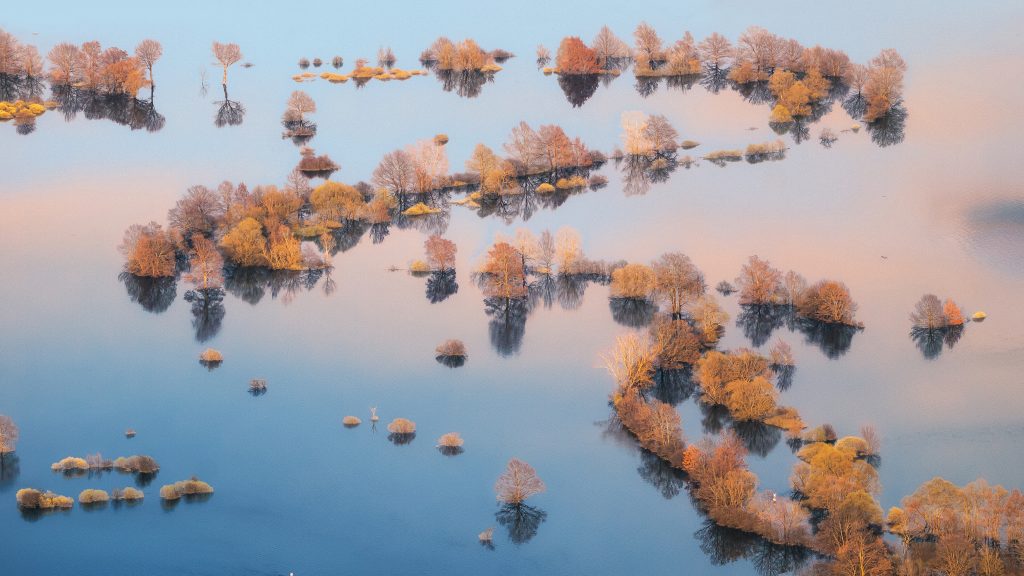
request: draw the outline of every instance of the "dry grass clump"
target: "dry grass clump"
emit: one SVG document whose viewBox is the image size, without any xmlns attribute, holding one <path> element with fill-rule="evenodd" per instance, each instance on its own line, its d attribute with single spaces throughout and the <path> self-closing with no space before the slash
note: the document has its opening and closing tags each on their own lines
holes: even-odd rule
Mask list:
<svg viewBox="0 0 1024 576">
<path fill-rule="evenodd" d="M 436 351 L 436 355 L 440 357 L 467 357 L 467 352 L 464 343 L 460 340 L 454 339 L 450 339 L 437 346 Z"/>
<path fill-rule="evenodd" d="M 118 488 L 112 489 L 111 498 L 115 501 L 136 501 L 144 498 L 143 492 L 133 487 L 126 487 L 122 489 Z"/>
<path fill-rule="evenodd" d="M 581 176 L 573 176 L 569 178 L 562 178 L 558 179 L 555 185 L 557 189 L 563 190 L 583 188 L 583 187 L 587 186 L 587 180 Z"/>
<path fill-rule="evenodd" d="M 214 490 L 208 483 L 204 482 L 194 476 L 188 480 L 180 481 L 173 484 L 162 486 L 160 490 L 160 497 L 165 500 L 176 500 L 184 496 L 212 494 Z"/>
<path fill-rule="evenodd" d="M 541 184 L 536 188 L 536 192 L 542 194 L 547 194 L 555 192 L 556 188 L 551 184 L 546 182 Z"/>
<path fill-rule="evenodd" d="M 693 149 L 701 144 L 696 141 L 690 140 L 684 140 L 680 143 L 679 147 L 685 150 Z"/>
<path fill-rule="evenodd" d="M 770 142 L 749 144 L 746 148 L 745 156 L 748 161 L 758 161 L 770 159 L 780 159 L 784 156 L 786 148 L 785 144 L 781 139 Z"/>
<path fill-rule="evenodd" d="M 113 467 L 121 472 L 145 474 L 153 474 L 159 471 L 159 464 L 151 457 L 144 455 L 134 455 L 127 457 L 119 457 L 113 461 Z"/>
<path fill-rule="evenodd" d="M 126 429 L 125 434 L 126 438 L 130 439 L 135 437 L 137 433 L 134 429 L 128 428 L 130 429 Z"/>
<path fill-rule="evenodd" d="M 390 433 L 404 435 L 414 434 L 416 430 L 416 425 L 413 421 L 403 418 L 395 418 L 387 427 L 387 429 Z"/>
<path fill-rule="evenodd" d="M 735 149 L 731 150 L 719 150 L 711 152 L 704 157 L 704 159 L 714 162 L 738 161 L 743 158 L 743 152 L 740 150 Z"/>
<path fill-rule="evenodd" d="M 478 534 L 478 538 L 480 542 L 485 543 L 489 543 L 493 541 L 493 536 L 494 528 L 490 527 Z"/>
<path fill-rule="evenodd" d="M 437 208 L 433 208 L 421 202 L 419 202 L 402 212 L 403 215 L 408 216 L 418 216 L 438 213 L 442 211 Z"/>
<path fill-rule="evenodd" d="M 430 268 L 428 264 L 421 260 L 414 260 L 409 266 L 409 270 L 414 274 L 425 274 L 430 272 Z"/>
<path fill-rule="evenodd" d="M 70 497 L 56 494 L 50 491 L 44 492 L 30 488 L 19 490 L 16 494 L 16 500 L 19 507 L 23 509 L 52 509 L 56 508 L 63 509 L 71 508 L 75 501 Z"/>
<path fill-rule="evenodd" d="M 255 378 L 250 381 L 249 388 L 250 392 L 257 393 L 264 393 L 267 389 L 267 383 L 265 379 L 259 379 Z"/>
<path fill-rule="evenodd" d="M 63 471 L 68 472 L 89 470 L 90 466 L 85 459 L 77 457 L 66 457 L 55 463 L 51 464 L 51 470 L 56 471 Z"/>
<path fill-rule="evenodd" d="M 110 500 L 110 496 L 106 491 L 98 489 L 85 489 L 80 494 L 78 499 L 81 504 L 94 504 L 105 503 Z"/>
<path fill-rule="evenodd" d="M 302 157 L 297 167 L 299 171 L 306 175 L 317 175 L 336 171 L 340 168 L 327 154 L 316 156 L 313 150 L 309 148 L 302 149 Z"/>
<path fill-rule="evenodd" d="M 593 190 L 599 189 L 607 185 L 608 181 L 607 177 L 600 175 L 594 175 L 590 177 L 588 182 L 588 186 Z"/>
<path fill-rule="evenodd" d="M 342 424 L 346 427 L 355 427 L 361 424 L 361 419 L 355 416 L 351 415 L 346 415 L 342 420 Z"/>
</svg>

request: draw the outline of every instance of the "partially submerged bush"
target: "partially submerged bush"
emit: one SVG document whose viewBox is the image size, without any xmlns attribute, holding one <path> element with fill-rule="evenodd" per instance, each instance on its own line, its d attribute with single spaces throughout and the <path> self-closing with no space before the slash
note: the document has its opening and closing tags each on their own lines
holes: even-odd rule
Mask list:
<svg viewBox="0 0 1024 576">
<path fill-rule="evenodd" d="M 588 183 L 586 179 L 581 176 L 573 176 L 568 178 L 562 178 L 558 179 L 555 185 L 557 189 L 562 190 L 576 189 L 586 187 Z"/>
<path fill-rule="evenodd" d="M 342 420 L 342 424 L 347 427 L 355 427 L 361 424 L 361 419 L 357 417 L 352 415 L 347 415 Z"/>
<path fill-rule="evenodd" d="M 547 194 L 555 192 L 556 188 L 551 184 L 546 182 L 541 184 L 536 188 L 536 192 L 542 194 Z"/>
<path fill-rule="evenodd" d="M 848 288 L 842 282 L 827 280 L 823 280 L 808 288 L 802 302 L 797 306 L 797 312 L 800 316 L 828 324 L 840 324 L 861 327 L 855 318 L 857 304 L 853 301 Z"/>
<path fill-rule="evenodd" d="M 430 272 L 430 268 L 428 264 L 421 260 L 415 260 L 409 264 L 409 270 L 414 274 L 426 274 Z"/>
<path fill-rule="evenodd" d="M 401 212 L 403 215 L 410 216 L 416 216 L 434 214 L 442 211 L 439 209 L 430 207 L 424 203 L 420 202 Z"/>
<path fill-rule="evenodd" d="M 824 424 L 810 430 L 803 434 L 802 439 L 803 443 L 817 443 L 815 442 L 828 443 L 835 442 L 837 438 L 837 434 L 831 424 Z"/>
<path fill-rule="evenodd" d="M 16 500 L 19 507 L 23 509 L 41 509 L 41 510 L 58 508 L 63 509 L 71 508 L 75 501 L 70 497 L 56 494 L 52 492 L 41 492 L 38 490 L 29 488 L 19 490 L 16 494 Z"/>
<path fill-rule="evenodd" d="M 600 175 L 594 175 L 589 178 L 588 186 L 593 190 L 601 188 L 607 185 L 608 181 L 607 177 Z"/>
<path fill-rule="evenodd" d="M 110 500 L 110 496 L 106 491 L 98 489 L 85 489 L 80 494 L 78 499 L 80 503 L 84 505 L 89 504 L 94 504 L 105 503 Z"/>
<path fill-rule="evenodd" d="M 162 486 L 160 490 L 160 498 L 166 500 L 176 500 L 184 496 L 194 496 L 211 494 L 215 491 L 208 483 L 204 482 L 193 476 L 191 479 L 177 482 L 173 484 Z"/>
<path fill-rule="evenodd" d="M 403 418 L 395 418 L 387 427 L 388 431 L 393 434 L 405 435 L 414 434 L 416 430 L 416 426 L 413 421 Z"/>
<path fill-rule="evenodd" d="M 267 389 L 267 380 L 255 378 L 250 381 L 249 388 L 249 392 L 254 395 L 259 395 L 265 393 Z"/>
<path fill-rule="evenodd" d="M 119 457 L 113 461 L 113 467 L 119 471 L 128 473 L 151 474 L 158 472 L 160 468 L 157 462 L 152 457 L 144 455 L 135 455 L 128 457 Z"/>
<path fill-rule="evenodd" d="M 433 139 L 435 144 L 441 146 L 446 145 L 449 141 L 449 136 L 446 134 L 440 133 L 435 135 Z"/>
<path fill-rule="evenodd" d="M 111 497 L 114 501 L 136 501 L 144 498 L 144 493 L 141 491 L 133 487 L 125 487 L 124 489 L 116 488 L 112 490 Z"/>
<path fill-rule="evenodd" d="M 55 463 L 51 464 L 51 470 L 56 471 L 72 472 L 77 471 L 84 471 L 90 468 L 85 459 L 77 457 L 66 457 Z"/>
<path fill-rule="evenodd" d="M 700 145 L 700 143 L 692 140 L 684 140 L 680 143 L 679 147 L 685 150 L 692 149 Z"/>
<path fill-rule="evenodd" d="M 612 272 L 610 289 L 612 298 L 648 299 L 652 294 L 655 286 L 655 273 L 651 267 L 641 264 L 628 264 Z"/>
<path fill-rule="evenodd" d="M 441 453 L 450 456 L 460 454 L 463 450 L 464 441 L 458 432 L 451 432 L 443 435 L 438 439 L 438 444 L 437 446 Z"/>
<path fill-rule="evenodd" d="M 463 357 L 467 356 L 465 345 L 461 340 L 450 339 L 437 346 L 436 351 L 437 356 Z"/>
<path fill-rule="evenodd" d="M 200 363 L 208 368 L 212 368 L 220 365 L 223 361 L 223 356 L 221 352 L 212 348 L 208 348 L 200 354 Z"/>
<path fill-rule="evenodd" d="M 734 149 L 732 150 L 719 150 L 711 152 L 704 157 L 707 160 L 718 163 L 738 161 L 743 158 L 743 151 Z"/>
</svg>

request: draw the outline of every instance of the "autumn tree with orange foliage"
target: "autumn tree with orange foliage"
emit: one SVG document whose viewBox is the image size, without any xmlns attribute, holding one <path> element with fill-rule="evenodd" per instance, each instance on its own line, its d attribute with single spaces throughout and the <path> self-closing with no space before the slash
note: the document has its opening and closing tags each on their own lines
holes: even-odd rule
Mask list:
<svg viewBox="0 0 1024 576">
<path fill-rule="evenodd" d="M 125 270 L 132 275 L 144 277 L 167 277 L 174 276 L 176 265 L 176 247 L 177 243 L 170 231 L 165 231 L 157 222 L 151 222 L 146 225 L 133 225 L 128 228 L 119 249 L 126 259 Z"/>
<path fill-rule="evenodd" d="M 484 296 L 507 299 L 522 298 L 526 296 L 527 290 L 525 272 L 519 252 L 509 244 L 505 242 L 497 242 L 489 251 L 482 272 L 485 276 L 484 283 Z"/>
<path fill-rule="evenodd" d="M 903 76 L 907 68 L 905 61 L 894 49 L 886 49 L 868 63 L 867 77 L 863 95 L 867 102 L 867 108 L 864 114 L 864 121 L 873 122 L 888 113 L 890 109 L 902 100 Z"/>
<path fill-rule="evenodd" d="M 572 36 L 562 39 L 556 54 L 556 68 L 559 74 L 568 75 L 585 75 L 598 73 L 600 69 L 597 53 L 587 46 L 579 37 Z"/>
<path fill-rule="evenodd" d="M 428 263 L 431 265 L 432 269 L 443 272 L 449 270 L 454 269 L 457 247 L 455 243 L 439 236 L 435 234 L 430 236 L 424 243 Z"/>
<path fill-rule="evenodd" d="M 797 307 L 797 312 L 800 316 L 825 323 L 860 326 L 855 317 L 858 306 L 853 300 L 847 287 L 842 282 L 827 280 L 823 280 L 808 288 L 803 300 Z"/>
</svg>

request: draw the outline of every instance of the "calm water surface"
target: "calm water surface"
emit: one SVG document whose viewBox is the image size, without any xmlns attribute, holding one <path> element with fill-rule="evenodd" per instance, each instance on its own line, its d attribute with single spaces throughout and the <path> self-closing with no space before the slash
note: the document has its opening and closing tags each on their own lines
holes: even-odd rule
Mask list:
<svg viewBox="0 0 1024 576">
<path fill-rule="evenodd" d="M 241 4 L 121 7 L 60 4 L 44 11 L 24 4 L 5 7 L 1 26 L 45 52 L 56 42 L 91 40 L 129 48 L 145 36 L 160 39 L 166 50 L 156 69 L 156 108 L 167 120 L 160 131 L 133 130 L 110 121 L 46 113 L 30 136 L 0 125 L 0 409 L 22 428 L 17 458 L 0 479 L 2 574 L 342 574 L 375 570 L 388 574 L 681 574 L 752 574 L 771 563 L 754 548 L 727 560 L 676 478 L 607 426 L 609 381 L 598 358 L 626 328 L 612 320 L 607 287 L 591 283 L 582 295 L 564 290 L 529 314 L 521 339 L 495 340 L 471 271 L 498 233 L 575 227 L 590 258 L 645 262 L 675 249 L 689 255 L 712 283 L 733 278 L 751 253 L 813 279 L 836 278 L 849 284 L 866 326 L 837 357 L 783 327 L 772 333 L 793 345 L 798 365 L 792 387 L 780 397 L 813 424 L 829 421 L 844 435 L 872 422 L 883 435 L 882 505 L 887 508 L 936 474 L 962 484 L 976 478 L 1022 487 L 1024 335 L 1024 197 L 1019 152 L 1022 42 L 1016 27 L 1024 11 L 1018 3 L 870 3 L 807 11 L 805 3 L 651 3 L 647 5 L 449 4 L 310 5 L 307 15 L 291 18 L 293 8 L 252 9 Z M 804 42 L 841 48 L 862 63 L 886 46 L 898 48 L 908 62 L 904 142 L 879 148 L 867 132 L 843 132 L 831 150 L 817 144 L 819 128 L 846 129 L 853 123 L 838 104 L 780 161 L 680 169 L 643 195 L 627 196 L 614 163 L 603 168 L 609 187 L 569 198 L 562 206 L 504 220 L 453 206 L 444 234 L 458 244 L 458 293 L 432 305 L 422 279 L 387 270 L 421 256 L 424 231 L 394 226 L 379 244 L 368 235 L 335 258 L 334 292 L 326 295 L 323 278 L 312 287 L 228 293 L 222 326 L 207 342 L 198 343 L 182 281 L 165 311 L 147 311 L 125 291 L 116 246 L 128 224 L 158 220 L 190 184 L 281 184 L 299 156 L 278 125 L 298 57 L 372 57 L 380 44 L 390 44 L 406 68 L 437 35 L 474 36 L 485 49 L 502 47 L 518 54 L 475 99 L 459 98 L 431 77 L 365 86 L 305 83 L 318 105 L 315 148 L 341 163 L 340 181 L 367 179 L 383 153 L 444 131 L 453 171 L 459 171 L 477 141 L 498 149 L 516 122 L 556 123 L 597 149 L 617 146 L 621 111 L 661 113 L 705 151 L 772 139 L 767 106 L 749 104 L 738 93 L 661 88 L 641 98 L 629 73 L 600 88 L 582 107 L 570 106 L 554 77 L 541 76 L 532 62 L 536 43 L 554 48 L 565 33 L 591 38 L 605 21 L 626 39 L 642 15 L 673 40 L 689 28 L 698 39 L 715 30 L 733 38 L 753 23 Z M 134 485 L 127 475 L 64 478 L 49 471 L 51 461 L 89 453 L 153 455 L 162 466 L 142 505 L 23 517 L 14 503 L 18 488 L 34 487 L 76 496 L 82 489 Z M 492 483 L 513 455 L 532 463 L 549 488 L 531 502 L 546 515 L 530 541 L 516 545 L 496 519 Z M 955 298 L 969 312 L 985 310 L 990 320 L 968 326 L 959 344 L 927 359 L 908 336 L 908 312 L 926 291 Z M 247 108 L 241 126 L 215 128 L 220 75 L 207 51 L 212 39 L 238 42 L 254 68 L 230 70 L 230 97 Z M 794 457 L 782 441 L 749 458 L 764 487 L 785 492 Z M 367 415 L 377 405 L 384 424 L 399 415 L 417 421 L 419 434 L 410 445 L 394 446 L 383 427 L 341 428 L 344 414 Z M 196 474 L 216 487 L 211 499 L 162 508 L 157 487 Z M 455 371 L 434 362 L 433 347 L 446 338 L 464 339 L 471 357 Z M 722 300 L 732 317 L 722 347 L 749 346 L 735 296 Z M 691 397 L 678 404 L 689 440 L 702 436 L 704 416 Z M 449 430 L 463 433 L 467 451 L 454 459 L 437 454 L 434 440 Z M 227 362 L 210 373 L 195 361 L 205 345 L 223 350 Z M 257 399 L 245 392 L 251 377 L 267 378 L 270 391 Z M 478 545 L 476 533 L 495 525 L 495 550 Z M 200 71 L 205 70 L 210 92 L 200 96 Z"/>
</svg>

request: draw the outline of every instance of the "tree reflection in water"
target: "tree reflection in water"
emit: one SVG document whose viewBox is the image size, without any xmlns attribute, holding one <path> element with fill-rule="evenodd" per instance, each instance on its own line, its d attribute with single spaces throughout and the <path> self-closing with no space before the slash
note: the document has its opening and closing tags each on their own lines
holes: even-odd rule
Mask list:
<svg viewBox="0 0 1024 576">
<path fill-rule="evenodd" d="M 516 545 L 525 544 L 535 537 L 539 529 L 540 524 L 546 520 L 547 513 L 541 509 L 525 504 L 503 504 L 495 514 L 495 518 L 499 524 L 507 529 L 510 542 Z"/>
<path fill-rule="evenodd" d="M 127 272 L 121 272 L 118 277 L 120 281 L 124 283 L 129 296 L 132 302 L 137 302 L 145 311 L 159 314 L 167 310 L 176 298 L 176 279 L 172 277 L 161 277 L 157 278 L 136 276 Z"/>
<path fill-rule="evenodd" d="M 242 124 L 246 111 L 244 105 L 229 98 L 226 83 L 223 86 L 224 100 L 215 102 L 219 106 L 214 121 L 215 126 L 219 128 L 226 126 L 236 126 Z"/>
<path fill-rule="evenodd" d="M 952 349 L 961 338 L 964 330 L 964 325 L 958 325 L 941 328 L 935 328 L 931 329 L 914 327 L 910 333 L 910 337 L 926 359 L 931 360 L 938 358 L 942 352 L 944 344 L 947 349 Z"/>
</svg>

